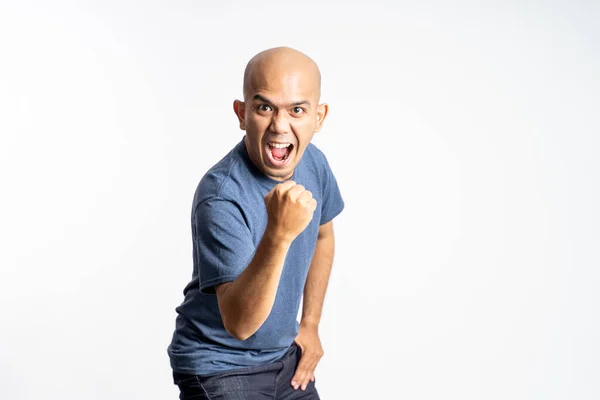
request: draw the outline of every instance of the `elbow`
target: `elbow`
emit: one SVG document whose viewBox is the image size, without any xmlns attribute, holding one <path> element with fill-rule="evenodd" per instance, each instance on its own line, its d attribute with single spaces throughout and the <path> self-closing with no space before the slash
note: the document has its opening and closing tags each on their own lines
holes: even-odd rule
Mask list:
<svg viewBox="0 0 600 400">
<path fill-rule="evenodd" d="M 244 341 L 248 339 L 253 334 L 237 334 L 232 336 L 241 341 Z"/>
<path fill-rule="evenodd" d="M 243 341 L 250 337 L 253 334 L 248 334 L 241 329 L 240 330 L 239 315 L 232 314 L 232 310 L 231 301 L 226 296 L 226 292 L 231 283 L 226 283 L 216 287 L 215 291 L 217 295 L 219 309 L 223 326 L 229 335 L 230 335 L 236 339 Z"/>
<path fill-rule="evenodd" d="M 254 334 L 254 332 L 245 331 L 241 329 L 238 328 L 240 327 L 232 327 L 228 325 L 225 325 L 225 328 L 228 333 L 237 340 L 244 341 Z"/>
<path fill-rule="evenodd" d="M 228 333 L 233 337 L 241 341 L 244 341 L 251 337 L 260 327 L 266 318 L 262 319 L 261 323 L 257 325 L 256 315 L 252 314 L 231 300 L 231 296 L 226 296 L 225 291 L 228 283 L 217 288 L 218 304 L 223 326 Z"/>
<path fill-rule="evenodd" d="M 244 325 L 248 325 L 242 323 L 239 318 L 229 314 L 225 312 L 221 312 L 221 316 L 224 328 L 231 336 L 241 341 L 243 341 L 247 339 L 255 333 L 255 331 L 250 331 L 247 326 L 245 328 Z"/>
<path fill-rule="evenodd" d="M 252 331 L 248 326 L 248 324 L 243 322 L 238 316 L 231 315 L 227 313 L 221 313 L 223 326 L 228 333 L 233 337 L 238 340 L 243 341 L 247 339 L 254 334 L 256 330 Z"/>
</svg>

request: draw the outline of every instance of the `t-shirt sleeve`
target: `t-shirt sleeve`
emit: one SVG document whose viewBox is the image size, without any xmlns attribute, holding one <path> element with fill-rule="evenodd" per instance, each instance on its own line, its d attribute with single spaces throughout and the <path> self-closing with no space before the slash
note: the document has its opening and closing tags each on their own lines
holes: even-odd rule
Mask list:
<svg viewBox="0 0 600 400">
<path fill-rule="evenodd" d="M 204 293 L 214 293 L 214 286 L 222 283 L 234 281 L 243 271 L 254 257 L 255 249 L 251 233 L 239 208 L 234 202 L 221 198 L 205 200 L 196 208 L 193 219 L 193 243 L 195 248 L 200 290 Z"/>
<path fill-rule="evenodd" d="M 323 191 L 320 226 L 330 221 L 343 211 L 345 205 L 336 179 L 325 156 L 322 154 L 323 169 L 325 170 L 323 182 Z"/>
</svg>

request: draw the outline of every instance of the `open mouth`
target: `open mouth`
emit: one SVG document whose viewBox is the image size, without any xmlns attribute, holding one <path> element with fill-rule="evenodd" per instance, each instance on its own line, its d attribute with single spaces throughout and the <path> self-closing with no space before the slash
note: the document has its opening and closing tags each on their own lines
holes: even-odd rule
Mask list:
<svg viewBox="0 0 600 400">
<path fill-rule="evenodd" d="M 286 165 L 290 159 L 290 156 L 293 150 L 294 146 L 290 143 L 268 142 L 266 146 L 266 152 L 268 157 L 269 163 L 276 167 L 281 167 Z"/>
</svg>

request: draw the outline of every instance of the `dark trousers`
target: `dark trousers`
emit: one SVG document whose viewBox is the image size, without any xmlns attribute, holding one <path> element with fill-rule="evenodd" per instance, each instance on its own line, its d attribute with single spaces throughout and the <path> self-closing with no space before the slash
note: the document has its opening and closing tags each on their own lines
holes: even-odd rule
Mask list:
<svg viewBox="0 0 600 400">
<path fill-rule="evenodd" d="M 301 355 L 301 349 L 294 343 L 282 358 L 270 364 L 203 376 L 182 374 L 173 372 L 174 382 L 180 388 L 180 400 L 294 400 L 298 399 L 311 400 L 320 400 L 314 381 L 310 381 L 304 392 L 300 387 L 296 390 L 290 385 Z"/>
</svg>

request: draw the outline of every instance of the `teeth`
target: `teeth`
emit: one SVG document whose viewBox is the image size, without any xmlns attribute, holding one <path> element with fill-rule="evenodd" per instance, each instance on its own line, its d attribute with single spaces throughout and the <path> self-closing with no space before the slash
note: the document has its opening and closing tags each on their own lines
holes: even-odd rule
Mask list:
<svg viewBox="0 0 600 400">
<path fill-rule="evenodd" d="M 281 144 L 279 143 L 270 143 L 268 144 L 272 147 L 279 148 L 286 148 L 290 146 L 290 143 Z"/>
</svg>

